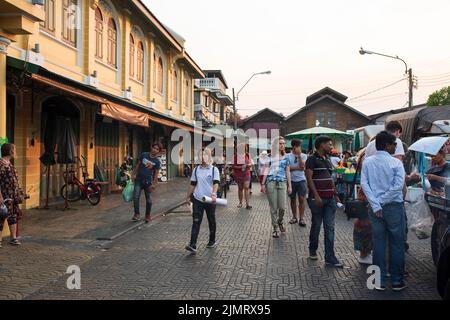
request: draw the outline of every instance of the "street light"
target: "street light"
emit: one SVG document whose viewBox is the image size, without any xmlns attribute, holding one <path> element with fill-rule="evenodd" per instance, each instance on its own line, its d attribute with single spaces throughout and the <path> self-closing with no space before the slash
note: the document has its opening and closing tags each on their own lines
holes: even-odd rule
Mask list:
<svg viewBox="0 0 450 320">
<path fill-rule="evenodd" d="M 369 54 L 373 54 L 382 56 L 402 61 L 404 63 L 405 67 L 405 72 L 408 76 L 408 83 L 409 91 L 408 106 L 410 110 L 412 109 L 413 101 L 413 78 L 412 69 L 408 67 L 407 63 L 402 59 L 399 57 L 375 52 L 366 50 L 361 47 L 359 51 L 360 55 Z"/>
<path fill-rule="evenodd" d="M 270 69 L 269 71 L 260 72 L 256 73 L 253 74 L 241 88 L 237 93 L 236 97 L 234 88 L 232 89 L 233 93 L 233 100 L 234 118 L 234 129 L 236 132 L 237 128 L 237 119 L 236 114 L 237 116 L 236 109 L 236 100 L 238 100 L 240 92 L 244 89 L 244 88 L 251 80 L 254 76 L 259 75 L 270 75 L 271 73 Z"/>
</svg>

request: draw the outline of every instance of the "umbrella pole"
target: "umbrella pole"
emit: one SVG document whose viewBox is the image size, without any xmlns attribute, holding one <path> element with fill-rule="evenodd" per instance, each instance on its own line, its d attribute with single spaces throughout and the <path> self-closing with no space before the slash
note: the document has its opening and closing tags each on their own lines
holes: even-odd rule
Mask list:
<svg viewBox="0 0 450 320">
<path fill-rule="evenodd" d="M 68 185 L 66 180 L 65 196 L 65 208 L 63 209 L 67 210 L 68 208 L 68 203 L 67 199 L 68 195 Z M 68 165 L 66 162 L 66 179 L 68 179 Z"/>
<path fill-rule="evenodd" d="M 49 209 L 48 205 L 49 201 L 49 197 L 50 181 L 50 165 L 48 165 L 47 168 L 47 182 L 46 197 L 46 201 L 44 209 Z"/>
</svg>

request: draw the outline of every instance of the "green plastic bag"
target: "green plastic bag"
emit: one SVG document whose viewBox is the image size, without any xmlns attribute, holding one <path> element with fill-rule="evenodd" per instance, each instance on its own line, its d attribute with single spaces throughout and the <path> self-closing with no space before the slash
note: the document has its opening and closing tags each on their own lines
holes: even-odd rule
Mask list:
<svg viewBox="0 0 450 320">
<path fill-rule="evenodd" d="M 131 179 L 129 180 L 128 180 L 127 184 L 122 193 L 122 196 L 125 202 L 131 202 L 133 199 L 134 187 L 134 183 Z"/>
<path fill-rule="evenodd" d="M 123 183 L 121 175 L 121 169 L 118 167 L 116 167 L 116 176 L 115 181 L 116 185 L 120 186 L 120 185 L 124 184 Z"/>
</svg>

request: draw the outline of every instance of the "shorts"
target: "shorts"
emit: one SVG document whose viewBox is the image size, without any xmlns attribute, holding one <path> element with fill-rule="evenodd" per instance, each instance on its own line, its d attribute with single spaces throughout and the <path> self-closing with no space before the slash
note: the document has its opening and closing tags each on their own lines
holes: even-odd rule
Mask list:
<svg viewBox="0 0 450 320">
<path fill-rule="evenodd" d="M 290 198 L 292 199 L 296 199 L 297 195 L 299 197 L 305 197 L 307 192 L 307 188 L 306 181 L 300 181 L 298 182 L 292 182 L 292 193 L 290 194 Z"/>
<path fill-rule="evenodd" d="M 17 224 L 17 217 L 14 213 L 13 215 L 11 215 L 6 219 L 8 223 L 9 226 Z M 4 220 L 0 219 L 0 234 L 3 230 Z"/>
</svg>

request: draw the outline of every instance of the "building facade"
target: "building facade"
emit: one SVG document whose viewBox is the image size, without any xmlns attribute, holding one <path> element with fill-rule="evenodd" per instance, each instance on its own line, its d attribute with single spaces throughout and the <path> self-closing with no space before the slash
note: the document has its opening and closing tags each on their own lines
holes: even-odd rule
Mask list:
<svg viewBox="0 0 450 320">
<path fill-rule="evenodd" d="M 317 126 L 326 127 L 342 131 L 352 130 L 372 123 L 372 120 L 367 116 L 346 104 L 347 97 L 344 95 L 330 88 L 327 87 L 307 97 L 305 106 L 289 116 L 283 121 L 282 130 L 283 134 L 286 135 L 298 131 Z"/>
<path fill-rule="evenodd" d="M 18 169 L 21 184 L 30 198 L 25 204 L 26 208 L 42 206 L 46 198 L 57 200 L 59 196 L 59 189 L 64 182 L 62 165 L 40 161 L 62 126 L 70 126 L 76 137 L 77 156 L 85 158 L 89 174 L 93 178 L 95 166 L 102 171 L 109 183 L 106 189 L 113 192 L 116 188 L 114 181 L 116 168 L 126 156 L 137 158 L 140 152 L 147 150 L 152 142 L 161 142 L 164 148 L 162 156 L 168 158 L 175 143 L 170 141 L 171 132 L 176 129 L 183 129 L 193 133 L 194 113 L 194 79 L 203 79 L 204 73 L 184 49 L 184 40 L 171 29 L 163 25 L 141 1 L 137 0 L 45 0 L 42 6 L 23 0 L 0 0 L 0 13 L 15 18 L 8 22 L 2 17 L 0 24 L 0 63 L 2 77 L 0 81 L 0 136 L 16 144 L 18 153 L 15 164 Z M 168 161 L 161 173 L 160 180 L 164 181 L 183 173 L 182 165 L 175 165 Z"/>
<path fill-rule="evenodd" d="M 228 85 L 221 70 L 204 70 L 205 78 L 203 79 L 196 79 L 195 83 L 194 102 L 194 112 L 196 121 L 202 122 L 203 126 L 207 128 L 208 127 L 228 124 L 231 119 L 232 111 L 230 107 L 233 105 L 233 101 L 227 94 Z"/>
</svg>

